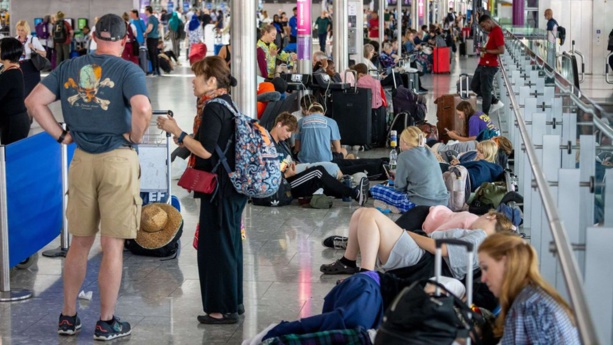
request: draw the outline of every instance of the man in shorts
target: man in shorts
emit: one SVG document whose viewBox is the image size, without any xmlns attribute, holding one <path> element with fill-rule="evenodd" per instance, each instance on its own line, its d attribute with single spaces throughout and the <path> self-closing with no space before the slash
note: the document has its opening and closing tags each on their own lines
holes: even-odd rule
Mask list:
<svg viewBox="0 0 613 345">
<path fill-rule="evenodd" d="M 64 264 L 64 303 L 59 319 L 58 334 L 73 335 L 80 331 L 81 322 L 77 315 L 76 299 L 86 274 L 88 255 L 99 230 L 101 234 L 100 242 L 103 254 L 99 272 L 100 308 L 100 318 L 97 322 L 94 334 L 95 340 L 109 340 L 129 335 L 131 331 L 130 324 L 115 317 L 114 312 L 122 277 L 124 240 L 135 238 L 139 229 L 142 200 L 140 196 L 140 172 L 136 144 L 141 141 L 150 121 L 152 112 L 145 83 L 145 75 L 138 66 L 120 58 L 126 42 L 126 24 L 118 15 L 108 14 L 101 17 L 96 25 L 94 39 L 97 43 L 96 53 L 69 60 L 59 66 L 37 86 L 26 100 L 28 111 L 46 131 L 61 144 L 76 143 L 77 148 L 71 163 L 68 179 L 68 199 L 67 212 L 68 226 L 73 239 Z M 67 125 L 67 130 L 62 129 L 47 105 L 61 99 L 63 117 Z"/>
</svg>

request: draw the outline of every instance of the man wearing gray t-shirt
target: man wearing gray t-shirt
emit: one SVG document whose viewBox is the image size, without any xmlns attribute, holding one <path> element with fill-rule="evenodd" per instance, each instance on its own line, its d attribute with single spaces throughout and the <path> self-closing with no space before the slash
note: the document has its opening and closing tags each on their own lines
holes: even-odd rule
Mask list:
<svg viewBox="0 0 613 345">
<path fill-rule="evenodd" d="M 74 236 L 66 257 L 63 275 L 64 291 L 64 304 L 59 320 L 58 335 L 74 335 L 80 331 L 81 323 L 77 315 L 76 304 L 77 296 L 86 274 L 88 255 L 99 228 L 101 235 L 100 241 L 103 255 L 99 272 L 100 308 L 100 318 L 94 332 L 94 340 L 109 340 L 129 335 L 131 331 L 131 325 L 115 317 L 114 312 L 122 276 L 124 240 L 135 238 L 139 227 L 142 201 L 140 197 L 140 169 L 135 145 L 141 141 L 152 115 L 144 74 L 136 65 L 120 58 L 126 42 L 126 24 L 118 15 L 106 14 L 97 21 L 94 39 L 97 43 L 96 53 L 69 60 L 60 65 L 34 89 L 26 101 L 28 111 L 46 131 L 61 144 L 76 143 L 76 148 L 70 167 L 68 181 L 68 204 L 66 213 L 69 231 Z M 62 129 L 47 105 L 61 99 L 62 111 L 68 130 Z"/>
</svg>

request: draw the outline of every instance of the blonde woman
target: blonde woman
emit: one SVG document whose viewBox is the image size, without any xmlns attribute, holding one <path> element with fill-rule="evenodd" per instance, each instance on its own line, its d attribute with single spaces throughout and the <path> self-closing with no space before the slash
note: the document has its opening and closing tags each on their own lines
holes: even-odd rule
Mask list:
<svg viewBox="0 0 613 345">
<path fill-rule="evenodd" d="M 16 23 L 17 38 L 23 45 L 23 53 L 20 59 L 20 67 L 24 75 L 25 89 L 25 96 L 27 97 L 32 90 L 40 81 L 40 72 L 34 66 L 31 60 L 31 54 L 34 52 L 46 58 L 46 51 L 44 47 L 36 37 L 34 37 L 30 34 L 31 29 L 26 20 L 21 20 Z"/>
<path fill-rule="evenodd" d="M 501 311 L 497 318 L 494 330 L 494 335 L 501 338 L 500 345 L 529 344 L 580 344 L 579 338 L 571 308 L 553 287 L 543 279 L 538 270 L 538 258 L 535 249 L 523 239 L 513 234 L 494 234 L 485 239 L 478 248 L 478 259 L 482 274 L 481 279 L 488 287 L 491 292 L 499 299 Z"/>
<path fill-rule="evenodd" d="M 451 162 L 452 165 L 462 165 L 467 169 L 471 184 L 471 191 L 475 191 L 483 182 L 494 182 L 501 176 L 504 170 L 500 165 L 496 163 L 496 159 L 498 151 L 498 145 L 492 140 L 486 140 L 476 144 L 477 152 L 475 160 L 471 161 L 460 161 L 463 159 L 454 158 Z"/>
<path fill-rule="evenodd" d="M 395 207 L 403 213 L 416 205 L 434 206 L 439 205 L 447 205 L 449 195 L 444 183 L 437 158 L 425 145 L 425 136 L 421 130 L 414 125 L 405 129 L 400 136 L 400 148 L 401 152 L 398 157 L 397 170 L 390 173 L 395 174 L 393 187 L 386 187 L 382 185 L 377 185 L 370 189 L 374 199 Z"/>
</svg>

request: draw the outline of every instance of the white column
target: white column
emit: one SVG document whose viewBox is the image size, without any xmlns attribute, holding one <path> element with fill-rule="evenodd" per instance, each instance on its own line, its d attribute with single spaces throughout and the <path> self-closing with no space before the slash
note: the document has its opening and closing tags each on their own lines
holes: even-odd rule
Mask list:
<svg viewBox="0 0 613 345">
<path fill-rule="evenodd" d="M 333 57 L 336 67 L 336 71 L 340 73 L 348 68 L 348 40 L 346 39 L 348 36 L 348 31 L 347 0 L 334 0 L 333 27 Z"/>
<path fill-rule="evenodd" d="M 256 29 L 256 25 L 257 0 L 233 0 L 231 6 L 232 19 L 231 28 L 232 32 L 231 39 L 231 43 L 233 48 L 232 61 L 232 75 L 238 80 L 238 86 L 233 88 L 232 92 L 234 100 L 243 113 L 253 116 L 257 113 L 256 109 L 257 101 L 256 94 L 257 88 L 256 67 L 257 69 L 256 44 L 257 40 Z"/>
</svg>

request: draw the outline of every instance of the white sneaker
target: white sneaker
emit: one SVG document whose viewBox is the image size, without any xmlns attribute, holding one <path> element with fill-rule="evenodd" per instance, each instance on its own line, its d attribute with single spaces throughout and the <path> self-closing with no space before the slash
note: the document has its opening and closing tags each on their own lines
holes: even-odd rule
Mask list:
<svg viewBox="0 0 613 345">
<path fill-rule="evenodd" d="M 492 104 L 490 108 L 490 113 L 492 113 L 499 110 L 503 108 L 504 106 L 503 102 L 499 100 L 498 103 Z"/>
</svg>

